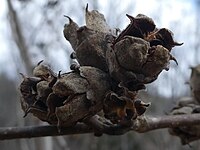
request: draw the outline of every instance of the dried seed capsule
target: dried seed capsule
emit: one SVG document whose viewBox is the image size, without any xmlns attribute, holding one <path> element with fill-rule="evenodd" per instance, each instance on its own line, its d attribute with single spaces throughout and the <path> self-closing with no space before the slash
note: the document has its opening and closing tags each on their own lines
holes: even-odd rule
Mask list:
<svg viewBox="0 0 200 150">
<path fill-rule="evenodd" d="M 73 73 L 71 73 L 60 75 L 62 76 L 58 78 L 56 83 L 54 84 L 53 89 L 52 87 L 54 93 L 59 96 L 61 97 L 65 97 L 73 94 L 77 94 L 86 93 L 88 89 L 88 85 L 89 87 L 87 80 L 81 77 L 80 76 L 79 74 L 75 73 L 71 72 Z"/>
<path fill-rule="evenodd" d="M 36 77 L 27 77 L 22 74 L 21 74 L 23 78 L 23 80 L 20 85 L 21 99 L 21 103 L 22 109 L 23 109 L 25 113 L 29 108 L 31 106 L 35 103 L 36 99 L 36 87 L 37 83 L 41 81 L 41 79 Z"/>
<path fill-rule="evenodd" d="M 38 100 L 40 98 L 44 100 L 45 104 L 46 102 L 46 100 L 48 96 L 52 91 L 52 90 L 49 86 L 49 82 L 47 81 L 42 81 L 38 83 L 36 87 L 37 89 L 37 94 Z"/>
<path fill-rule="evenodd" d="M 57 107 L 55 111 L 55 113 L 58 119 L 58 125 L 61 126 L 70 126 L 74 124 L 78 121 L 85 118 L 85 117 L 89 117 L 94 115 L 102 109 L 103 105 L 103 100 L 106 93 L 110 88 L 109 79 L 109 77 L 104 72 L 99 69 L 92 67 L 80 67 L 78 72 L 72 72 L 67 74 L 61 75 L 62 76 L 58 79 L 53 88 L 53 91 L 56 96 L 62 97 L 66 97 L 66 99 L 63 106 Z M 54 111 L 55 108 L 51 107 L 51 111 Z M 51 100 L 52 103 L 55 100 Z"/>
<path fill-rule="evenodd" d="M 160 45 L 159 45 L 155 47 L 154 48 L 153 54 L 148 56 L 148 58 L 146 62 L 143 66 L 142 69 L 143 70 L 143 74 L 147 77 L 153 77 L 158 76 L 160 72 L 164 69 L 168 69 L 169 62 L 171 58 L 171 55 L 167 49 Z"/>
<path fill-rule="evenodd" d="M 79 46 L 77 47 L 76 52 L 77 59 L 81 66 L 90 66 L 98 68 L 106 72 L 108 72 L 108 69 L 105 56 L 106 51 L 108 48 L 108 42 L 109 38 L 107 37 L 110 35 L 103 33 L 98 32 L 87 28 L 88 27 L 82 27 L 81 31 L 80 28 L 77 33 L 78 35 L 79 42 Z M 112 37 L 111 34 L 110 36 Z"/>
<path fill-rule="evenodd" d="M 137 117 L 137 113 L 135 108 L 134 105 L 134 100 L 131 99 L 123 95 L 124 96 L 119 96 L 115 93 L 113 92 L 111 92 L 107 94 L 105 99 L 104 101 L 104 105 L 103 109 L 105 114 L 105 117 L 110 120 L 114 123 L 119 124 L 124 123 L 124 121 L 129 121 L 136 118 Z"/>
<path fill-rule="evenodd" d="M 42 64 L 43 60 L 42 61 L 41 60 L 33 70 L 33 74 L 35 77 L 39 77 L 44 80 L 48 80 L 48 79 L 51 75 L 51 70 L 49 66 L 47 65 Z"/>
<path fill-rule="evenodd" d="M 165 28 L 160 28 L 162 29 L 157 29 L 159 30 L 155 31 L 155 33 L 151 33 L 154 35 L 154 39 L 152 40 L 150 40 L 151 45 L 153 46 L 153 45 L 155 46 L 159 44 L 166 48 L 170 51 L 171 51 L 174 46 L 180 46 L 184 43 L 179 43 L 174 41 L 173 37 L 173 33 L 169 30 Z"/>
<path fill-rule="evenodd" d="M 140 38 L 144 39 L 147 35 L 148 37 L 148 33 L 153 31 L 155 29 L 155 25 L 153 20 L 150 18 L 142 14 L 139 14 L 135 17 L 133 17 L 127 14 L 126 16 L 130 19 L 131 22 L 130 23 L 126 28 L 126 29 L 121 32 L 118 37 L 114 40 L 113 45 L 114 45 L 121 40 L 126 36 L 131 36 Z"/>
<path fill-rule="evenodd" d="M 146 61 L 147 60 L 147 56 L 148 50 L 150 47 L 149 43 L 144 40 L 143 39 L 129 36 L 125 36 L 124 39 L 117 43 L 116 44 L 114 48 L 115 54 L 120 66 L 128 70 L 130 70 L 134 72 L 135 73 L 141 73 L 141 68 Z"/>
</svg>

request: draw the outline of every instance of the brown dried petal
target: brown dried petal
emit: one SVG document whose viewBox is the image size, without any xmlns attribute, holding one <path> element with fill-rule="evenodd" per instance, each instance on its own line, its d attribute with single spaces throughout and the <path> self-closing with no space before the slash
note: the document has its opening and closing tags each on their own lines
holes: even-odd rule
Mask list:
<svg viewBox="0 0 200 150">
<path fill-rule="evenodd" d="M 131 22 L 126 28 L 126 29 L 123 30 L 114 41 L 113 44 L 114 45 L 118 42 L 124 38 L 124 36 L 132 36 L 140 38 L 144 38 L 144 37 L 141 30 L 134 24 L 134 17 L 133 17 L 129 15 L 127 15 L 129 18 Z"/>
</svg>

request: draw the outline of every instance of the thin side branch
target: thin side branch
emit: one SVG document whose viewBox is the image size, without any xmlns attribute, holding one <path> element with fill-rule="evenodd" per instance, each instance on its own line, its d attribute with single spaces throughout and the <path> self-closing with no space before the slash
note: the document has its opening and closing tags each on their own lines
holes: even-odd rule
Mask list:
<svg viewBox="0 0 200 150">
<path fill-rule="evenodd" d="M 113 126 L 104 125 L 102 124 L 98 125 L 101 130 L 101 132 L 110 135 L 120 135 L 125 133 L 131 130 L 142 133 L 143 132 L 147 132 L 153 130 L 165 128 L 170 128 L 174 127 L 185 126 L 200 125 L 200 114 L 193 114 L 189 115 L 176 115 L 172 116 L 154 117 L 146 117 L 138 119 L 137 120 L 133 122 L 133 126 L 129 127 Z M 22 138 L 31 138 L 35 137 L 54 136 L 65 135 L 78 134 L 91 133 L 95 132 L 96 129 L 92 129 L 92 128 L 82 123 L 78 123 L 78 124 L 72 127 L 68 128 L 62 128 L 59 133 L 58 130 L 56 126 L 46 125 L 48 126 L 36 126 L 18 127 L 0 128 L 0 140 L 4 140 Z M 95 118 L 93 118 L 94 122 Z"/>
</svg>

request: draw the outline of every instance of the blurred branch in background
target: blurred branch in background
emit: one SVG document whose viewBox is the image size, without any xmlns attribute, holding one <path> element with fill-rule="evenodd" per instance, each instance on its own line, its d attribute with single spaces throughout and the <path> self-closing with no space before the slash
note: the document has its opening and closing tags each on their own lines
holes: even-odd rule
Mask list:
<svg viewBox="0 0 200 150">
<path fill-rule="evenodd" d="M 21 57 L 21 58 L 24 62 L 25 67 L 27 72 L 27 74 L 31 74 L 32 68 L 33 67 L 30 56 L 28 53 L 28 45 L 27 47 L 26 42 L 23 34 L 21 28 L 20 21 L 15 10 L 14 11 L 13 6 L 11 0 L 7 0 L 8 7 L 9 19 L 11 29 L 12 33 L 12 36 L 15 42 L 18 47 Z"/>
</svg>

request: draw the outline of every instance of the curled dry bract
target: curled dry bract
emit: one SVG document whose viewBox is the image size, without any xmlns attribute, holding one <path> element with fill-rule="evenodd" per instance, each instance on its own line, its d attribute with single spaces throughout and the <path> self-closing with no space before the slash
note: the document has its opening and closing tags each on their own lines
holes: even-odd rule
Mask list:
<svg viewBox="0 0 200 150">
<path fill-rule="evenodd" d="M 69 23 L 64 25 L 64 29 L 63 31 L 64 37 L 65 37 L 67 41 L 69 41 L 73 49 L 76 49 L 77 43 L 78 42 L 77 39 L 77 33 L 76 33 L 79 27 L 70 17 L 66 16 L 69 20 Z"/>
</svg>

